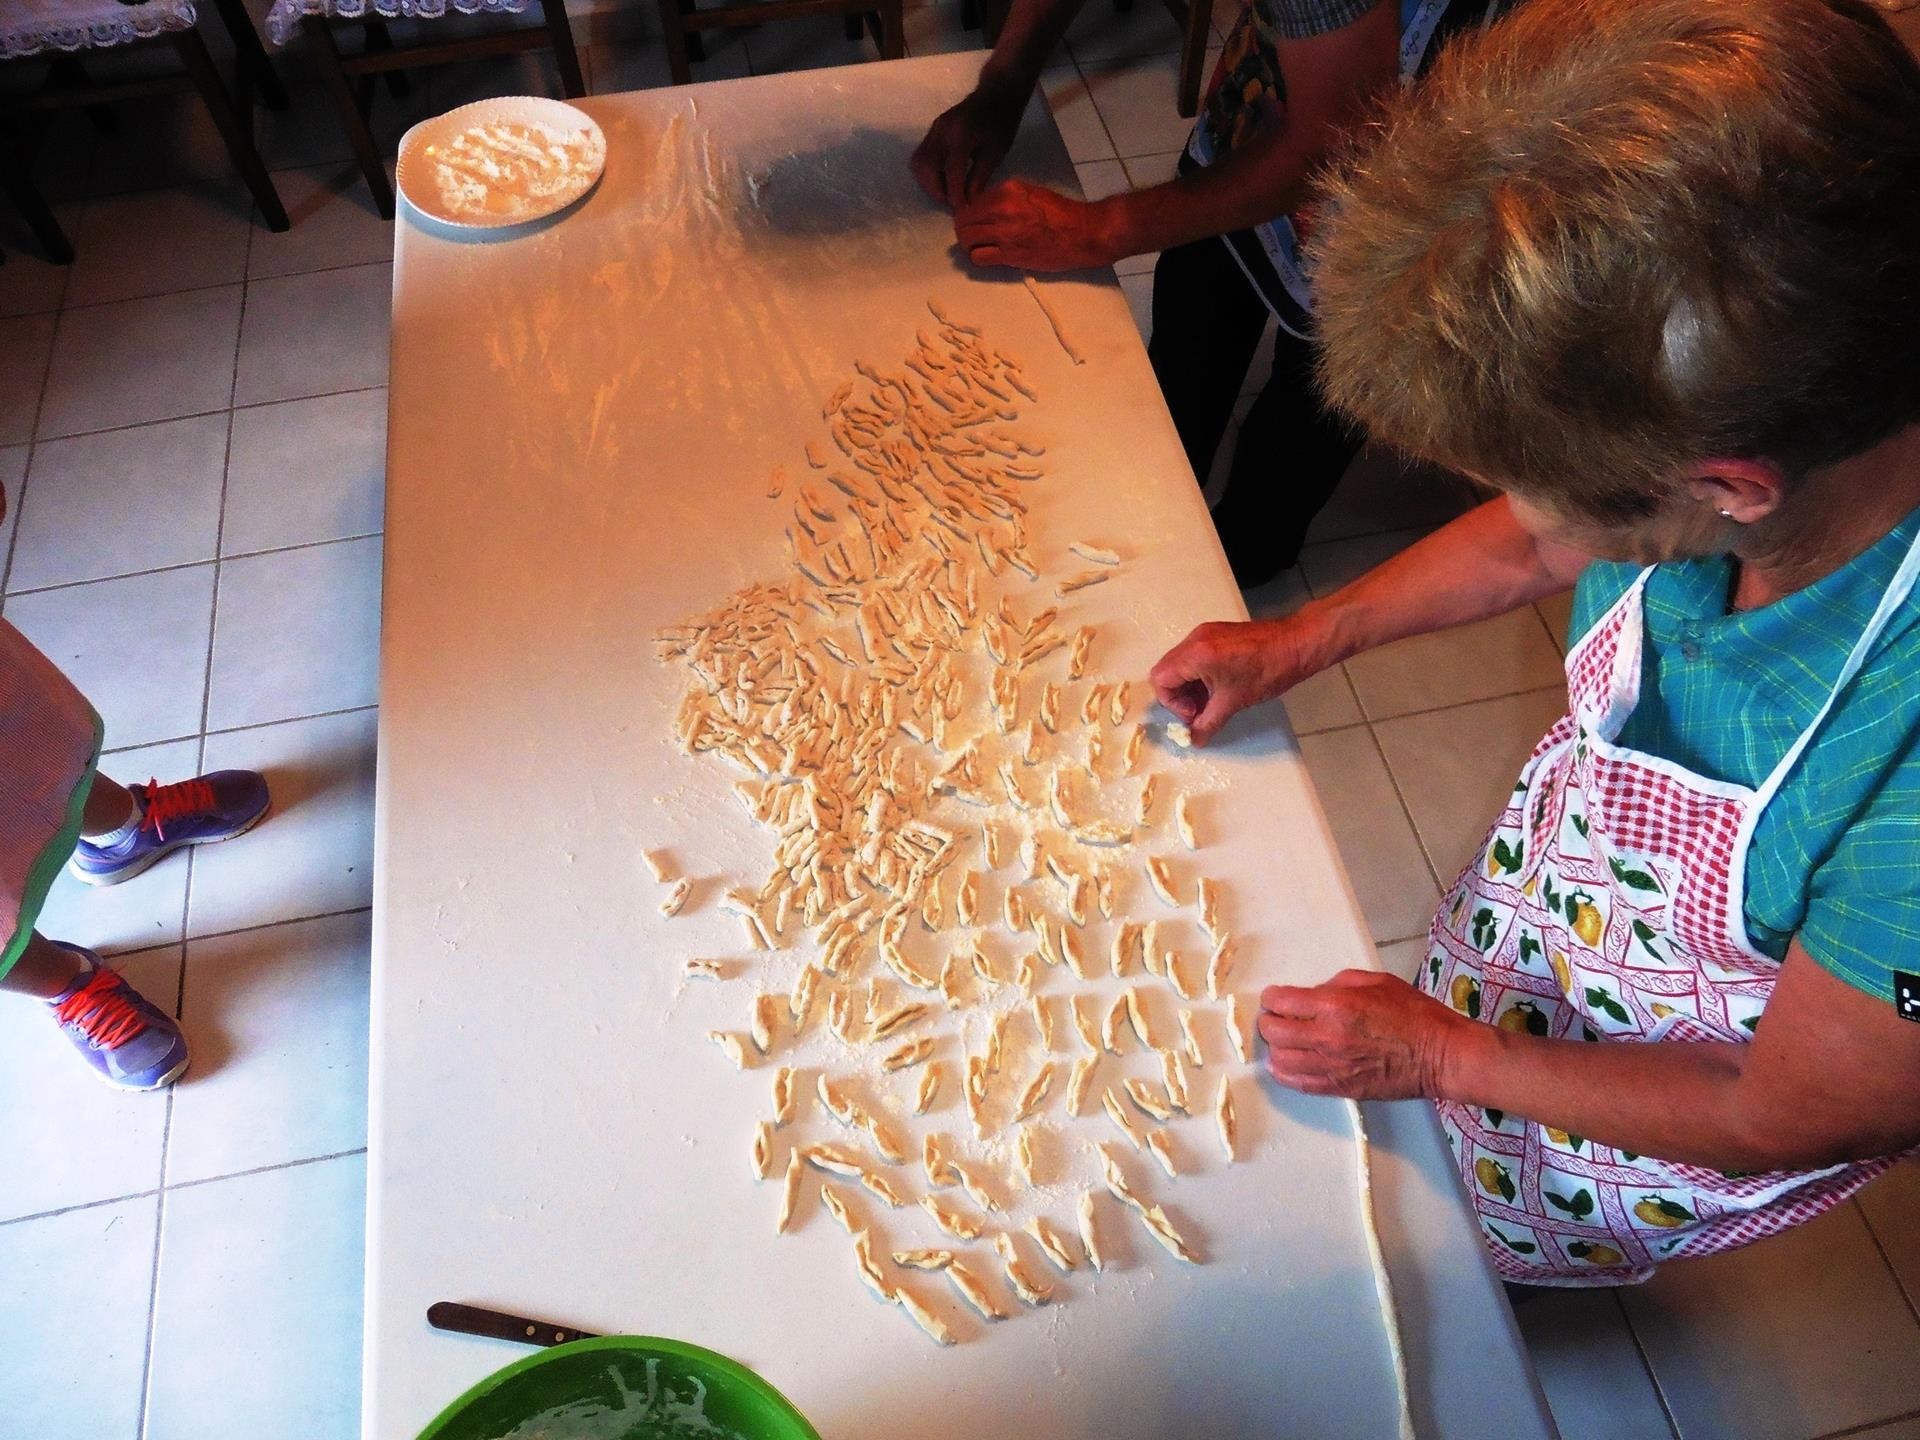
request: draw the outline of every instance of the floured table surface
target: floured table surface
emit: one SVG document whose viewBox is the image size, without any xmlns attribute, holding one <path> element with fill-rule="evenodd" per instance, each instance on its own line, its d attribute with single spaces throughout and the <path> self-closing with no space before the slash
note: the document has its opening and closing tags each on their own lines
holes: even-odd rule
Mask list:
<svg viewBox="0 0 1920 1440">
<path fill-rule="evenodd" d="M 974 1246 L 1010 1317 L 987 1325 L 933 1272 L 893 1272 L 949 1320 L 958 1343 L 942 1349 L 867 1290 L 813 1175 L 787 1234 L 774 1233 L 789 1149 L 855 1139 L 825 1115 L 811 1084 L 834 1048 L 823 1019 L 797 1038 L 783 1004 L 768 1057 L 748 1039 L 756 993 L 779 993 L 820 952 L 794 914 L 772 952 L 750 948 L 729 890 L 759 891 L 779 837 L 741 807 L 742 769 L 684 751 L 686 670 L 654 640 L 749 587 L 795 579 L 796 498 L 822 512 L 844 502 L 822 477 L 844 460 L 823 401 L 896 372 L 941 329 L 929 302 L 1031 388 L 993 422 L 1023 481 L 1012 491 L 1036 581 L 997 565 L 983 608 L 1008 588 L 1020 623 L 1056 608 L 1063 637 L 1092 630 L 1087 682 L 1133 681 L 1127 713 L 1074 803 L 1089 869 L 1109 851 L 1141 785 L 1121 753 L 1149 709 L 1145 670 L 1195 622 L 1244 614 L 1119 290 L 1108 277 L 1025 284 L 956 264 L 949 222 L 916 192 L 904 163 L 929 118 L 969 88 L 979 57 L 955 56 L 585 100 L 608 137 L 605 178 L 581 205 L 538 228 L 476 243 L 403 217 L 398 243 L 390 420 L 368 1252 L 366 1434 L 401 1438 L 515 1351 L 428 1330 L 426 1305 L 453 1298 L 603 1331 L 671 1335 L 735 1355 L 776 1383 L 827 1436 L 1391 1436 L 1398 1420 L 1392 1363 L 1368 1260 L 1350 1125 L 1341 1105 L 1283 1093 L 1234 1058 L 1220 1029 L 1194 1072 L 1194 1118 L 1169 1125 L 1182 1176 L 1169 1184 L 1093 1102 L 1071 1118 L 1061 1093 L 1083 1044 L 1060 1009 L 1053 1094 L 1041 1102 L 1048 1172 L 1019 1185 L 1005 1125 L 980 1141 L 1003 1206 L 995 1231 L 1045 1213 L 1072 1236 L 1076 1195 L 1099 1182 L 1089 1142 L 1115 1142 L 1134 1182 L 1162 1199 L 1205 1264 L 1183 1265 L 1117 1207 L 1105 1212 L 1110 1268 L 1058 1274 L 1023 1233 L 1023 1278 L 1044 1277 L 1054 1303 L 1020 1306 L 987 1240 Z M 1203 754 L 1178 752 L 1157 728 L 1143 768 L 1162 777 L 1155 848 L 1178 887 L 1213 879 L 1237 947 L 1229 988 L 1316 979 L 1374 958 L 1293 742 L 1276 707 Z M 1546 1436 L 1552 1429 L 1428 1111 L 1373 1107 L 1377 1199 L 1422 1436 Z M 914 1157 L 893 1181 L 916 1199 L 925 1131 L 973 1144 L 956 1050 L 932 1114 L 889 1111 Z M 878 1254 L 952 1243 L 916 1205 L 892 1211 L 849 1177 L 842 1186 Z M 1034 108 L 1009 167 L 1068 187 L 1073 174 L 1045 111 Z M 772 1179 L 755 1180 L 748 1152 L 783 1064 L 803 1086 L 792 1123 L 770 1132 Z M 978 870 L 990 930 L 1022 862 L 1008 854 L 998 874 L 978 856 L 951 870 L 942 909 Z M 1239 1161 L 1221 1157 L 1210 1107 L 1222 1074 L 1235 1074 Z M 1119 997 L 1099 913 L 1091 915 L 1089 994 Z M 692 885 L 671 919 L 641 852 L 656 849 Z M 1140 851 L 1118 919 L 1163 916 Z M 1043 740 L 1080 751 L 1082 684 Z M 1191 796 L 1198 851 L 1175 840 L 1174 795 Z M 1065 1001 L 1075 978 L 1058 963 L 1026 978 Z M 1123 561 L 1104 582 L 1057 593 L 1109 553 Z M 1010 988 L 1021 949 L 999 947 L 984 963 Z M 1003 1083 L 1019 1091 L 1041 1060 L 1032 1040 Z M 959 801 L 947 796 L 926 823 L 952 831 Z M 730 1064 L 712 1031 L 736 1036 L 749 1069 Z M 1193 929 L 1184 963 L 1204 966 L 1207 938 Z M 1209 1012 L 1200 968 L 1189 969 L 1196 1011 Z M 891 1008 L 929 998 L 892 981 Z M 916 1062 L 891 1079 L 913 1094 Z"/>
</svg>

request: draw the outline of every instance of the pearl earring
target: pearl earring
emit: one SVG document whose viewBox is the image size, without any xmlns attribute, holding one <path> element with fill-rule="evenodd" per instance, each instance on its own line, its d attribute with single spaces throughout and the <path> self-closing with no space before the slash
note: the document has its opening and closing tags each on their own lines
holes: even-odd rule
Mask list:
<svg viewBox="0 0 1920 1440">
<path fill-rule="evenodd" d="M 1718 509 L 1718 514 L 1723 518 L 1731 518 L 1731 510 L 1724 508 Z"/>
</svg>

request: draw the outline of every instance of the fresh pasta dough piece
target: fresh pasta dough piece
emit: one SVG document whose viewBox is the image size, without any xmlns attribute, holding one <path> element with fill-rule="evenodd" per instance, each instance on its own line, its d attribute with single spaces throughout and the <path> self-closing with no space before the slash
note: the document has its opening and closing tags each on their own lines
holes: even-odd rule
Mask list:
<svg viewBox="0 0 1920 1440">
<path fill-rule="evenodd" d="M 1020 1253 L 1012 1233 L 1004 1231 L 995 1236 L 994 1245 L 1003 1262 L 1003 1270 L 1017 1297 L 1026 1305 L 1036 1307 L 1050 1303 L 1053 1295 L 1052 1286 L 1034 1270 Z"/>
<path fill-rule="evenodd" d="M 896 1286 L 894 1294 L 895 1300 L 923 1331 L 939 1345 L 948 1346 L 956 1342 L 954 1335 L 941 1317 L 905 1286 Z"/>
<path fill-rule="evenodd" d="M 1230 1164 L 1238 1159 L 1238 1125 L 1230 1077 L 1223 1076 L 1220 1083 L 1214 1108 L 1214 1116 L 1223 1154 Z"/>
<path fill-rule="evenodd" d="M 1182 1008 L 1179 1012 L 1179 1023 L 1185 1055 L 1189 1062 L 1197 1067 L 1203 1067 L 1205 1063 L 1205 1055 L 1196 1030 L 1196 1019 L 1194 1011 Z"/>
<path fill-rule="evenodd" d="M 710 1031 L 707 1038 L 720 1047 L 737 1069 L 744 1070 L 751 1068 L 753 1062 L 750 1056 L 746 1037 L 736 1032 L 724 1031 Z"/>
<path fill-rule="evenodd" d="M 1076 1058 L 1071 1072 L 1067 1093 L 1067 1103 L 1069 1114 L 1077 1116 L 1085 1113 L 1085 1105 L 1100 1057 L 1097 1052 Z"/>
<path fill-rule="evenodd" d="M 1111 1087 L 1102 1092 L 1102 1105 L 1110 1121 L 1136 1150 L 1142 1147 L 1143 1138 L 1138 1126 L 1127 1112 Z"/>
<path fill-rule="evenodd" d="M 858 1225 L 845 1196 L 839 1188 L 829 1183 L 822 1183 L 819 1193 L 822 1204 L 836 1222 L 851 1236 L 858 1234 Z"/>
<path fill-rule="evenodd" d="M 978 1239 L 984 1229 L 984 1222 L 978 1217 L 971 1215 L 939 1196 L 929 1195 L 921 1197 L 920 1204 L 942 1230 L 959 1240 L 970 1241 Z"/>
<path fill-rule="evenodd" d="M 803 1161 L 799 1149 L 790 1151 L 783 1182 L 782 1199 L 776 1223 L 776 1233 L 783 1233 L 788 1229 L 796 1208 L 803 1172 Z"/>
<path fill-rule="evenodd" d="M 755 1177 L 763 1180 L 769 1178 L 772 1172 L 772 1123 L 765 1121 L 757 1123 L 751 1151 L 752 1166 Z"/>
<path fill-rule="evenodd" d="M 988 1321 L 997 1321 L 1007 1317 L 994 1298 L 984 1279 L 958 1258 L 954 1258 L 944 1268 L 947 1278 L 964 1301 Z"/>
<path fill-rule="evenodd" d="M 1096 1193 L 1091 1190 L 1083 1190 L 1077 1202 L 1076 1214 L 1080 1238 L 1089 1262 L 1096 1271 L 1104 1271 L 1107 1266 L 1107 1258 L 1099 1243 L 1098 1222 L 1096 1211 Z"/>
<path fill-rule="evenodd" d="M 1070 1239 L 1045 1216 L 1037 1215 L 1025 1222 L 1022 1228 L 1033 1237 L 1048 1260 L 1064 1274 L 1078 1269 L 1079 1257 L 1074 1253 Z"/>
<path fill-rule="evenodd" d="M 1246 1013 L 1247 1003 L 1245 997 L 1237 994 L 1228 997 L 1227 1003 L 1229 1028 L 1236 1053 L 1243 1063 L 1251 1063 L 1254 1058 L 1253 1036 L 1249 1017 Z"/>
<path fill-rule="evenodd" d="M 680 913 L 691 892 L 691 881 L 683 878 L 673 883 L 667 895 L 660 903 L 658 908 L 662 916 L 670 918 Z"/>
<path fill-rule="evenodd" d="M 944 1076 L 944 1066 L 938 1061 L 932 1061 L 922 1070 L 917 1090 L 914 1108 L 914 1114 L 925 1114 L 933 1105 L 938 1095 Z"/>
<path fill-rule="evenodd" d="M 1053 1082 L 1055 1068 L 1052 1061 L 1043 1063 L 1020 1097 L 1014 1116 L 1016 1122 L 1026 1121 L 1042 1106 Z"/>
<path fill-rule="evenodd" d="M 775 1126 L 783 1126 L 791 1122 L 796 1112 L 797 1106 L 795 1087 L 796 1073 L 792 1067 L 780 1067 L 775 1074 L 772 1093 Z"/>
<path fill-rule="evenodd" d="M 1123 1080 L 1123 1086 L 1128 1097 L 1137 1108 L 1154 1120 L 1164 1123 L 1172 1118 L 1173 1110 L 1167 1098 L 1149 1081 L 1131 1077 Z"/>
</svg>

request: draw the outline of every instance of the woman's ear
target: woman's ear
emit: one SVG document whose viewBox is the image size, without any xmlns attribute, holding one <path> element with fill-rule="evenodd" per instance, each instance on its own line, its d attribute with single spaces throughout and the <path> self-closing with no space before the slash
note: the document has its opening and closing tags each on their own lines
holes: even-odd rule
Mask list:
<svg viewBox="0 0 1920 1440">
<path fill-rule="evenodd" d="M 1689 494 L 1721 515 L 1740 524 L 1753 524 L 1774 514 L 1783 502 L 1787 488 L 1787 477 L 1779 466 L 1765 459 L 1716 458 L 1699 462 L 1688 469 L 1683 480 Z"/>
</svg>

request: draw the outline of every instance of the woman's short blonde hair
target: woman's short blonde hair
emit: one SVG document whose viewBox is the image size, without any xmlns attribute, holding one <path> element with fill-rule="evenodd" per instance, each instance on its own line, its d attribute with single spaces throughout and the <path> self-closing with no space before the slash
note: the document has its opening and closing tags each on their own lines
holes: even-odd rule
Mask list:
<svg viewBox="0 0 1920 1440">
<path fill-rule="evenodd" d="M 1879 16 L 1859 0 L 1523 0 L 1506 19 L 1448 49 L 1419 84 L 1395 97 L 1329 175 L 1312 245 L 1323 384 L 1329 399 L 1384 441 L 1586 519 L 1614 523 L 1654 513 L 1689 463 L 1715 457 L 1769 458 L 1792 475 L 1858 453 L 1920 418 L 1920 66 Z"/>
</svg>

